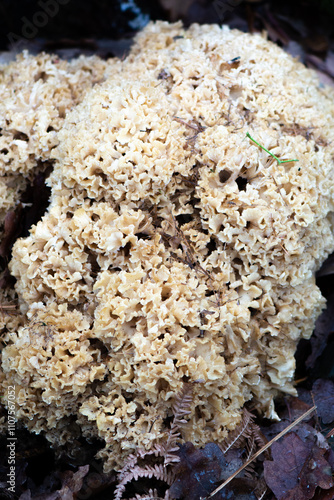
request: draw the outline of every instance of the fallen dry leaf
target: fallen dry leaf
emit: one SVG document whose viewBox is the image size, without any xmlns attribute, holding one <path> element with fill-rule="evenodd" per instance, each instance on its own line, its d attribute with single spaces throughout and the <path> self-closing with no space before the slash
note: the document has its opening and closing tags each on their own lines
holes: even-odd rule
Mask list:
<svg viewBox="0 0 334 500">
<path fill-rule="evenodd" d="M 314 446 L 305 463 L 302 469 L 300 477 L 300 487 L 304 493 L 305 498 L 312 498 L 317 487 L 327 490 L 333 486 L 332 469 L 330 465 L 324 456 L 327 450 Z M 305 495 L 313 495 L 308 497 Z"/>
<path fill-rule="evenodd" d="M 318 379 L 313 385 L 312 392 L 317 409 L 317 413 L 320 418 L 324 424 L 331 424 L 334 420 L 334 383 L 330 380 L 322 379 Z"/>
<path fill-rule="evenodd" d="M 75 494 L 79 492 L 82 487 L 84 478 L 88 473 L 89 469 L 89 465 L 78 467 L 78 471 L 74 472 L 70 471 L 65 472 L 62 477 L 62 488 L 57 492 L 62 500 L 73 500 L 77 497 Z"/>
<path fill-rule="evenodd" d="M 308 500 L 312 498 L 318 485 L 321 489 L 328 489 L 333 486 L 332 469 L 325 457 L 326 449 L 320 448 L 313 444 L 311 440 L 303 442 L 296 432 L 291 432 L 284 437 L 281 442 L 274 443 L 271 448 L 273 461 L 264 461 L 264 474 L 266 482 L 269 487 L 273 492 L 278 500 Z"/>
<path fill-rule="evenodd" d="M 180 448 L 179 455 L 181 460 L 176 467 L 177 478 L 169 491 L 171 498 L 187 500 L 199 500 L 208 496 L 215 488 L 218 482 L 223 480 L 228 477 L 239 468 L 242 463 L 241 456 L 242 450 L 231 450 L 225 454 L 221 450 L 215 443 L 209 443 L 202 449 L 196 449 L 192 443 L 187 443 Z M 256 484 L 256 480 L 242 477 L 233 481 L 225 488 L 220 492 L 214 496 L 214 500 L 234 499 L 235 500 L 257 500 L 254 491 Z"/>
<path fill-rule="evenodd" d="M 310 369 L 314 368 L 315 363 L 318 357 L 322 354 L 326 347 L 327 340 L 331 333 L 334 332 L 334 292 L 327 299 L 327 307 L 316 321 L 315 328 L 314 332 L 310 340 L 312 350 L 305 363 L 306 368 Z"/>
<path fill-rule="evenodd" d="M 19 498 L 19 500 L 75 500 L 78 498 L 77 494 L 81 489 L 83 485 L 83 481 L 89 470 L 89 465 L 85 465 L 78 468 L 77 472 L 70 471 L 66 471 L 61 474 L 61 488 L 55 491 L 40 492 L 36 494 L 32 494 L 30 489 L 26 490 Z M 53 480 L 52 476 L 50 479 Z"/>
<path fill-rule="evenodd" d="M 334 487 L 327 490 L 318 490 L 315 495 L 313 500 L 333 500 L 334 496 Z"/>
</svg>

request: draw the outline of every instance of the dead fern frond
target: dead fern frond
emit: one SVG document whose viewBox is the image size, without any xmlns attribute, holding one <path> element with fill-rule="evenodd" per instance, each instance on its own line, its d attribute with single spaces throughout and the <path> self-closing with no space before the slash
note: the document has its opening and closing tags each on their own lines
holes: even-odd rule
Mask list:
<svg viewBox="0 0 334 500">
<path fill-rule="evenodd" d="M 193 401 L 193 385 L 190 383 L 184 383 L 182 389 L 179 394 L 175 398 L 175 400 L 172 408 L 174 417 L 173 421 L 172 426 L 179 425 L 179 426 L 187 422 L 183 417 L 187 415 L 191 412 L 191 405 Z"/>
<path fill-rule="evenodd" d="M 243 410 L 242 419 L 240 423 L 233 431 L 229 433 L 228 437 L 223 442 L 218 445 L 225 454 L 229 449 L 241 446 L 245 441 L 246 439 L 250 438 L 251 434 L 251 426 L 253 423 L 254 416 L 245 407 Z"/>
<path fill-rule="evenodd" d="M 127 457 L 127 460 L 125 464 L 119 473 L 118 478 L 118 479 L 120 483 L 122 482 L 124 477 L 128 474 L 129 470 L 131 470 L 136 466 L 137 466 L 139 455 L 139 450 L 137 450 L 137 454 L 132 454 Z"/>
<path fill-rule="evenodd" d="M 135 454 L 130 454 L 127 458 L 127 460 L 123 467 L 119 473 L 118 478 L 121 483 L 128 473 L 128 472 L 133 470 L 134 468 L 138 466 L 138 460 L 140 459 L 144 460 L 147 456 L 152 455 L 159 457 L 164 456 L 164 448 L 159 445 L 155 445 L 155 446 L 148 450 L 139 448 L 137 449 Z"/>
<path fill-rule="evenodd" d="M 267 488 L 266 484 L 263 484 L 262 488 L 260 489 L 259 487 L 259 491 L 255 491 L 255 492 L 257 499 L 258 500 L 262 500 L 265 496 L 268 490 L 268 486 Z"/>
<path fill-rule="evenodd" d="M 255 453 L 257 449 L 263 448 L 268 442 L 268 441 L 262 432 L 261 433 L 260 427 L 253 422 L 250 422 L 247 432 L 248 436 L 246 442 L 246 447 L 247 453 L 244 458 L 247 462 L 251 456 Z M 245 470 L 252 473 L 254 469 L 254 463 L 253 463 Z M 270 454 L 269 450 L 265 451 L 266 458 L 269 458 Z"/>
<path fill-rule="evenodd" d="M 154 478 L 163 482 L 170 486 L 173 482 L 175 478 L 173 468 L 167 469 L 167 465 L 173 465 L 180 461 L 179 457 L 176 453 L 179 449 L 177 442 L 180 437 L 180 427 L 188 421 L 184 417 L 191 412 L 191 405 L 193 401 L 193 385 L 190 383 L 184 383 L 181 391 L 176 395 L 174 403 L 172 407 L 173 415 L 173 419 L 166 443 L 161 445 L 157 444 L 149 450 L 141 449 L 137 449 L 135 454 L 129 455 L 125 464 L 118 476 L 119 482 L 115 490 L 114 500 L 121 500 L 127 484 L 134 480 L 135 482 L 140 478 Z M 142 466 L 138 465 L 138 460 L 143 460 L 149 455 L 157 457 L 163 457 L 164 461 L 163 464 L 146 465 Z M 140 499 L 145 499 L 160 500 L 159 496 L 149 496 L 151 493 L 135 497 L 135 500 Z M 169 500 L 169 495 L 167 490 L 164 500 Z"/>
<path fill-rule="evenodd" d="M 136 481 L 140 478 L 146 478 L 150 479 L 154 477 L 158 480 L 165 482 L 169 486 L 173 483 L 174 479 L 174 473 L 170 471 L 167 471 L 165 467 L 161 464 L 156 464 L 153 466 L 148 465 L 143 467 L 136 465 L 132 469 L 127 471 L 123 476 L 120 482 L 117 486 L 115 490 L 114 496 L 114 500 L 121 500 L 127 484 L 134 480 Z"/>
<path fill-rule="evenodd" d="M 256 467 L 256 461 L 250 461 L 250 459 L 255 455 L 256 451 L 265 447 L 268 441 L 262 432 L 261 433 L 260 427 L 253 422 L 252 421 L 249 425 L 248 431 L 251 435 L 247 438 L 246 445 L 247 454 L 244 458 L 246 464 L 249 460 L 250 462 L 248 466 L 244 470 L 246 477 L 254 478 L 256 475 L 255 469 Z M 269 460 L 271 454 L 270 449 L 266 449 L 264 452 L 265 457 Z"/>
<path fill-rule="evenodd" d="M 254 454 L 256 446 L 255 441 L 254 435 L 251 433 L 250 437 L 247 439 L 246 446 L 246 453 L 247 451 L 245 458 L 246 461 Z"/>
<path fill-rule="evenodd" d="M 136 496 L 129 499 L 130 500 L 164 500 L 158 494 L 157 490 L 155 488 L 154 490 L 150 489 L 147 494 L 139 495 L 141 494 L 136 494 Z"/>
<path fill-rule="evenodd" d="M 166 492 L 164 497 L 163 498 L 159 496 L 157 491 L 155 488 L 154 490 L 150 489 L 147 494 L 141 494 L 143 495 L 138 494 L 130 499 L 128 500 L 171 500 L 168 490 Z"/>
<path fill-rule="evenodd" d="M 179 457 L 175 454 L 178 450 L 177 441 L 180 437 L 180 429 L 187 421 L 184 417 L 188 415 L 191 411 L 191 405 L 193 401 L 193 385 L 190 383 L 184 383 L 183 387 L 180 393 L 176 397 L 172 409 L 174 417 L 171 426 L 166 443 L 163 447 L 164 449 L 164 467 L 179 462 Z"/>
<path fill-rule="evenodd" d="M 252 437 L 253 438 L 255 443 L 257 446 L 257 448 L 261 448 L 265 446 L 268 442 L 268 441 L 264 434 L 261 432 L 260 427 L 253 422 L 252 422 L 250 426 L 250 429 Z"/>
</svg>

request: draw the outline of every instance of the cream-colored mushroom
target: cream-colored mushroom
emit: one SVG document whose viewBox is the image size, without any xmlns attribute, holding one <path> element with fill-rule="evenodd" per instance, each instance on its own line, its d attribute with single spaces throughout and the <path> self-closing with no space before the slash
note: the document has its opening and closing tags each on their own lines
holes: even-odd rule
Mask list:
<svg viewBox="0 0 334 500">
<path fill-rule="evenodd" d="M 48 182 L 52 190 L 49 210 L 28 236 L 15 244 L 11 266 L 26 323 L 8 335 L 9 343 L 3 351 L 3 386 L 14 382 L 18 390 L 18 417 L 34 432 L 44 432 L 50 441 L 61 444 L 77 433 L 68 422 L 75 419 L 85 437 L 97 436 L 106 442 L 100 454 L 107 470 L 122 466 L 126 457 L 138 447 L 148 448 L 164 439 L 172 398 L 185 381 L 194 381 L 194 407 L 183 437 L 198 445 L 221 440 L 237 425 L 243 404 L 253 398 L 259 410 L 275 417 L 273 399 L 279 392 L 293 393 L 294 353 L 299 338 L 308 338 L 325 301 L 315 284 L 314 273 L 334 247 L 333 227 L 334 189 L 334 107 L 332 91 L 320 86 L 315 74 L 264 38 L 223 27 L 193 25 L 187 30 L 180 25 L 156 22 L 140 33 L 121 69 L 87 93 L 86 98 L 67 115 L 57 135 L 58 146 L 51 152 L 55 165 Z M 246 136 L 247 132 L 278 158 L 299 160 L 281 164 Z"/>
</svg>

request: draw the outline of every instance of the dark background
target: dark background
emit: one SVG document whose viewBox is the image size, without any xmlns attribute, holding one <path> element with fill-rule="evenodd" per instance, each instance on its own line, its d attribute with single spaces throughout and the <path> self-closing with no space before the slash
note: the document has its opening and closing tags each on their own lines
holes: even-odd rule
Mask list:
<svg viewBox="0 0 334 500">
<path fill-rule="evenodd" d="M 303 44 L 305 38 L 318 36 L 327 38 L 320 45 L 320 52 L 325 53 L 330 47 L 329 41 L 333 39 L 334 23 L 334 0 L 153 0 L 98 0 L 94 1 L 82 0 L 0 0 L 0 50 L 20 50 L 27 47 L 33 51 L 41 49 L 51 51 L 74 47 L 108 56 L 108 50 L 101 40 L 116 40 L 130 38 L 150 20 L 161 19 L 172 21 L 180 19 L 187 25 L 193 22 L 204 23 L 225 23 L 245 31 L 255 31 L 269 28 L 269 37 L 275 38 L 275 34 L 270 32 L 270 28 L 282 30 L 275 41 L 283 45 L 291 39 Z M 319 52 L 319 47 L 312 47 L 312 52 Z"/>
</svg>

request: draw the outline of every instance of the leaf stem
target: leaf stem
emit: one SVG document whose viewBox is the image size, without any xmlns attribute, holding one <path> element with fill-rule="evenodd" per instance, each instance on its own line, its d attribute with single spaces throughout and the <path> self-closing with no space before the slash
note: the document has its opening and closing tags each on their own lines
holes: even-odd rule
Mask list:
<svg viewBox="0 0 334 500">
<path fill-rule="evenodd" d="M 259 147 L 265 151 L 276 160 L 279 164 L 293 162 L 300 161 L 297 159 L 281 160 L 272 153 L 267 149 L 259 143 L 253 138 L 251 136 L 247 131 L 246 135 L 249 139 L 259 146 Z"/>
</svg>

